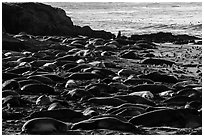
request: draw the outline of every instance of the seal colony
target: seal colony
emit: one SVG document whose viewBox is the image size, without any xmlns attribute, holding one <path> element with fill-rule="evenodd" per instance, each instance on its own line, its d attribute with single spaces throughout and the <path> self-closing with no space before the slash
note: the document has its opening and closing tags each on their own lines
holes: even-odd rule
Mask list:
<svg viewBox="0 0 204 137">
<path fill-rule="evenodd" d="M 132 135 L 139 134 L 146 135 L 155 134 L 159 131 L 163 134 L 201 134 L 202 120 L 202 96 L 201 47 L 192 42 L 198 38 L 188 36 L 185 40 L 178 35 L 177 37 L 166 33 L 159 33 L 158 36 L 165 36 L 160 42 L 156 34 L 143 35 L 145 37 L 134 35 L 130 37 L 122 36 L 121 31 L 116 38 L 112 37 L 108 38 L 104 37 L 98 33 L 96 38 L 92 35 L 48 36 L 33 35 L 26 33 L 10 34 L 7 32 L 3 32 L 2 68 L 2 120 L 3 118 L 2 127 L 3 134 L 36 134 L 41 135 L 50 134 L 54 135 L 77 134 L 128 134 Z M 163 43 L 167 34 L 171 42 L 181 44 L 167 44 Z M 190 44 L 182 44 L 182 41 L 187 42 Z"/>
</svg>

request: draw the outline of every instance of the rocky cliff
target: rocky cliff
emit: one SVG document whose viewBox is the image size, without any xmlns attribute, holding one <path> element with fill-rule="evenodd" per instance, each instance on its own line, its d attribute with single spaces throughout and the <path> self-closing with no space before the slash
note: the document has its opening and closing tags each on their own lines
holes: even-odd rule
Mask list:
<svg viewBox="0 0 204 137">
<path fill-rule="evenodd" d="M 51 7 L 50 5 L 46 5 L 41 3 L 34 3 L 31 2 L 27 3 L 3 3 L 2 6 L 2 17 L 3 31 L 6 31 L 7 33 L 16 34 L 20 32 L 25 32 L 29 34 L 36 35 L 71 35 L 69 36 L 83 35 L 93 37 L 101 37 L 106 39 L 114 37 L 114 35 L 109 32 L 92 30 L 90 27 L 86 26 L 85 27 L 75 26 L 71 20 L 71 18 L 67 16 L 64 10 L 63 9 Z"/>
</svg>

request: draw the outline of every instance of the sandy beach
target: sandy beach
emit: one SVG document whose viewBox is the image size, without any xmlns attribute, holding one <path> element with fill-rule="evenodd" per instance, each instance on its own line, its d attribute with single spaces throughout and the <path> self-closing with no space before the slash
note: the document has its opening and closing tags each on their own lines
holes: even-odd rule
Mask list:
<svg viewBox="0 0 204 137">
<path fill-rule="evenodd" d="M 72 18 L 67 16 L 65 10 L 41 3 L 3 3 L 2 8 L 2 20 L 3 24 L 2 41 L 2 135 L 56 135 L 202 135 L 202 38 L 197 35 L 192 35 L 162 31 L 125 35 L 124 31 L 116 33 L 111 32 L 106 29 L 94 29 L 89 26 L 79 26 L 73 23 Z"/>
</svg>

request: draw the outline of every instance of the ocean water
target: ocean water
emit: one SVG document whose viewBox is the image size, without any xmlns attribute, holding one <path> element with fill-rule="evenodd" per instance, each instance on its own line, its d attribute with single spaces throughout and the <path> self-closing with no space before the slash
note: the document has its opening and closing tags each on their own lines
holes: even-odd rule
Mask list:
<svg viewBox="0 0 204 137">
<path fill-rule="evenodd" d="M 55 7 L 59 7 L 65 10 L 67 15 L 72 19 L 74 25 L 83 26 L 89 25 L 92 29 L 109 31 L 115 34 L 117 34 L 120 30 L 124 35 L 129 36 L 133 34 L 142 34 L 158 32 L 162 31 L 165 32 L 171 32 L 175 34 L 185 34 L 202 37 L 202 3 L 200 2 L 185 3 L 183 2 L 177 3 L 173 2 L 153 3 L 140 3 L 134 2 L 136 3 L 121 2 L 123 3 L 115 2 L 92 2 L 86 3 L 82 2 L 82 3 L 76 2 L 78 3 L 64 2 L 61 3 L 57 2 L 50 3 L 45 3 Z"/>
</svg>

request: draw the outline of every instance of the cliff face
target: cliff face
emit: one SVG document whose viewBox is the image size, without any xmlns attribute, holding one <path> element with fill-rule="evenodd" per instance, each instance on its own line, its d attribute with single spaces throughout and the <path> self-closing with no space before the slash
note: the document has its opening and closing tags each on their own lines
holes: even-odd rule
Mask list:
<svg viewBox="0 0 204 137">
<path fill-rule="evenodd" d="M 72 21 L 70 17 L 68 17 L 63 9 L 51 7 L 50 5 L 46 5 L 41 3 L 34 3 L 31 2 L 27 3 L 3 3 L 2 6 L 2 17 L 3 31 L 5 31 L 8 33 L 14 34 L 18 34 L 20 32 L 25 32 L 29 34 L 36 35 L 82 35 L 98 37 L 101 36 L 104 38 L 109 38 L 113 37 L 113 34 L 103 31 L 95 31 L 88 27 L 84 27 L 74 26 Z"/>
<path fill-rule="evenodd" d="M 3 25 L 6 31 L 10 33 L 18 33 L 23 31 L 32 34 L 40 35 L 49 34 L 53 35 L 55 33 L 66 33 L 63 31 L 66 31 L 71 26 L 73 26 L 73 22 L 71 21 L 70 17 L 66 16 L 66 14 L 64 10 L 58 8 L 54 8 L 48 5 L 46 5 L 39 3 L 3 3 L 2 10 Z"/>
</svg>

